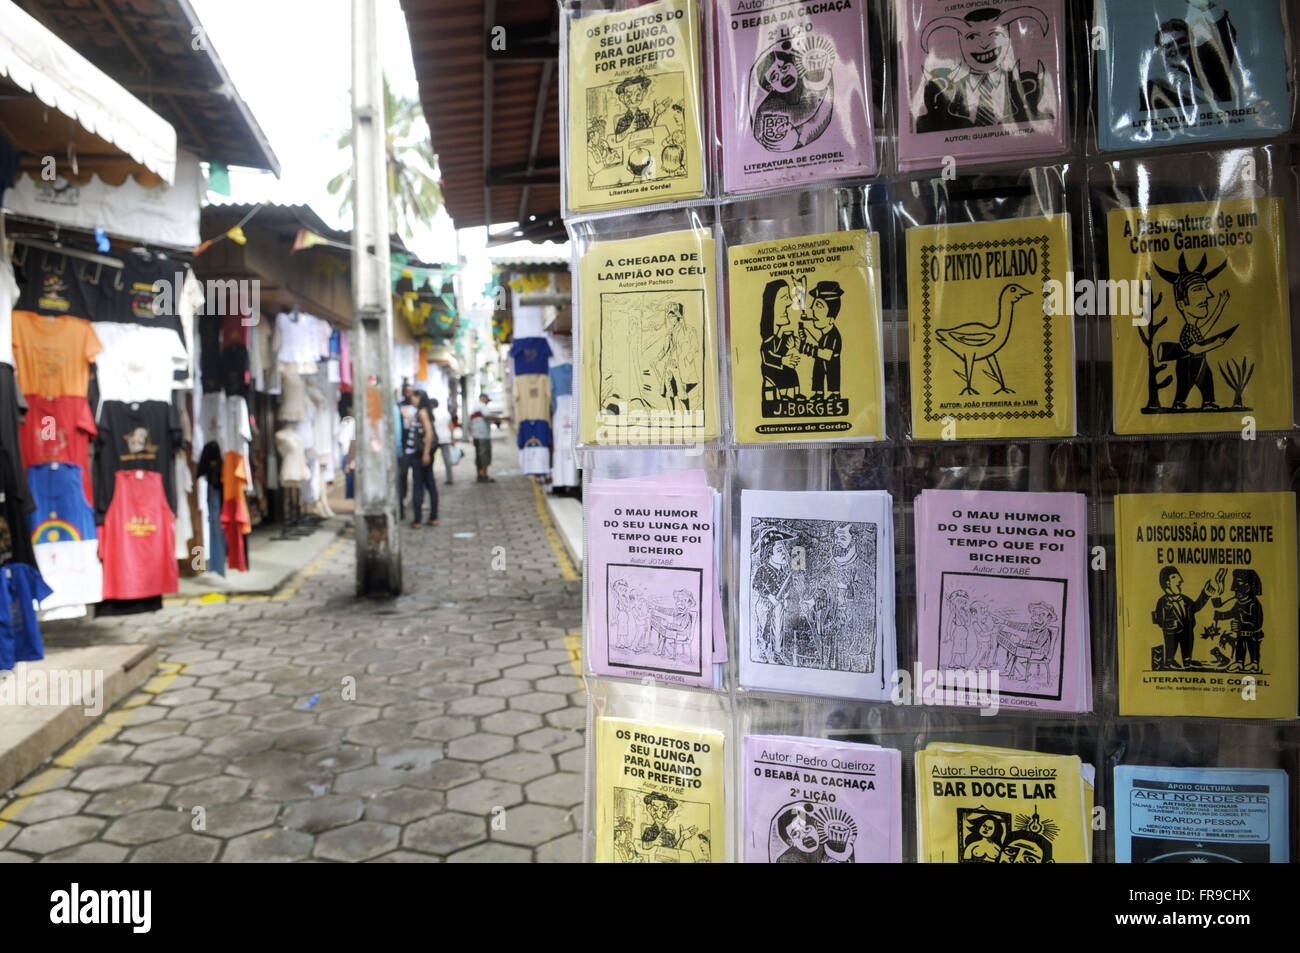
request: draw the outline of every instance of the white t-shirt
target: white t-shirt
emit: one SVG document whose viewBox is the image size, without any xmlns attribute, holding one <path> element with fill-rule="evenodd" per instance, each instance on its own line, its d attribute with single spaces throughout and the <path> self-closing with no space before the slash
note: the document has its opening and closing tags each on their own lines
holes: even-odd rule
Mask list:
<svg viewBox="0 0 1300 953">
<path fill-rule="evenodd" d="M 143 402 L 151 400 L 170 401 L 173 387 L 178 386 L 174 375 L 177 370 L 184 372 L 189 368 L 189 359 L 180 336 L 172 328 L 144 326 L 114 322 L 93 322 L 93 328 L 104 349 L 95 359 L 101 401 Z"/>
<path fill-rule="evenodd" d="M 0 245 L 0 362 L 14 366 L 15 362 L 12 350 L 12 309 L 20 293 L 16 282 L 11 263 Z"/>
<path fill-rule="evenodd" d="M 441 445 L 447 445 L 452 443 L 451 428 L 451 416 L 441 405 L 433 410 L 432 417 L 436 442 Z"/>
<path fill-rule="evenodd" d="M 277 361 L 289 364 L 309 364 L 314 368 L 315 362 L 321 357 L 320 340 L 320 320 L 311 315 L 300 313 L 297 317 L 282 311 L 276 318 Z"/>
</svg>

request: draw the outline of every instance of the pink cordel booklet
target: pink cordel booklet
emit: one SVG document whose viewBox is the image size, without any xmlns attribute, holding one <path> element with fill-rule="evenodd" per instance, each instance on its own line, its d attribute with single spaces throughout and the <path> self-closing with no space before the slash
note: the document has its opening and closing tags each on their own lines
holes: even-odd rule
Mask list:
<svg viewBox="0 0 1300 953">
<path fill-rule="evenodd" d="M 744 789 L 743 858 L 745 863 L 900 863 L 902 852 L 901 756 L 899 750 L 870 745 L 797 737 L 750 735 L 743 739 L 743 785 Z"/>
<path fill-rule="evenodd" d="M 983 162 L 1059 154 L 1067 147 L 1069 126 L 1065 101 L 1064 13 L 1062 0 L 997 1 L 989 0 L 897 0 L 899 51 L 899 163 L 904 170 L 940 167 L 950 162 Z"/>
<path fill-rule="evenodd" d="M 915 503 L 919 668 L 941 689 L 973 684 L 997 696 L 999 707 L 1074 712 L 1092 709 L 1092 675 L 1088 620 L 1086 499 L 1082 494 L 939 490 L 924 490 Z M 953 704 L 970 703 L 954 691 Z"/>
<path fill-rule="evenodd" d="M 716 8 L 718 37 L 724 189 L 732 193 L 874 174 L 876 170 L 876 150 L 872 132 L 870 74 L 867 68 L 865 18 L 861 5 L 773 0 L 720 0 Z"/>
<path fill-rule="evenodd" d="M 722 626 L 716 526 L 720 514 L 719 495 L 704 482 L 701 470 L 662 476 L 617 480 L 593 480 L 586 490 L 589 612 L 588 653 L 593 673 L 712 688 L 718 688 L 726 649 Z"/>
</svg>

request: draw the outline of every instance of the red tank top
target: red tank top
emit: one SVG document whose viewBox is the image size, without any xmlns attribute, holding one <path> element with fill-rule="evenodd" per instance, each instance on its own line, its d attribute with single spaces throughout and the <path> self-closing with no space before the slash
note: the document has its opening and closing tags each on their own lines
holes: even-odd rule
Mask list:
<svg viewBox="0 0 1300 953">
<path fill-rule="evenodd" d="M 142 470 L 122 470 L 115 473 L 115 489 L 100 538 L 101 558 L 103 562 L 103 595 L 105 599 L 139 599 L 177 592 L 178 588 L 178 568 L 174 550 L 174 516 L 166 500 L 161 474 Z"/>
</svg>

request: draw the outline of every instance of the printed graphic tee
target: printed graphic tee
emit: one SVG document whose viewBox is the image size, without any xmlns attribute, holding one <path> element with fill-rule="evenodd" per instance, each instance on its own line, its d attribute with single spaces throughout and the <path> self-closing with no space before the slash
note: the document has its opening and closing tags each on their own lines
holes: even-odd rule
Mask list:
<svg viewBox="0 0 1300 953">
<path fill-rule="evenodd" d="M 42 315 L 72 315 L 88 318 L 92 309 L 86 298 L 83 279 L 77 270 L 77 261 L 63 254 L 35 249 L 28 247 L 18 264 L 20 269 L 21 290 L 14 308 Z"/>
<path fill-rule="evenodd" d="M 129 403 L 106 401 L 101 409 L 96 450 L 95 506 L 97 517 L 102 517 L 108 511 L 116 483 L 114 475 L 120 471 L 143 470 L 159 474 L 162 480 L 166 499 L 174 512 L 175 505 L 174 469 L 171 464 L 174 449 L 182 439 L 179 415 L 172 405 L 159 401 Z"/>
<path fill-rule="evenodd" d="M 37 566 L 53 593 L 42 601 L 40 608 L 44 610 L 97 603 L 102 599 L 102 569 L 99 561 L 97 534 L 93 510 L 83 494 L 81 468 L 75 465 L 48 463 L 28 468 L 28 478 L 37 508 L 28 518 Z"/>
<path fill-rule="evenodd" d="M 188 366 L 188 356 L 181 337 L 171 329 L 163 327 L 149 327 L 113 322 L 97 322 L 92 326 L 103 347 L 95 363 L 101 401 L 170 401 L 176 372 L 184 372 Z"/>
<path fill-rule="evenodd" d="M 514 384 L 515 414 L 520 421 L 543 419 L 549 419 L 551 412 L 551 379 L 546 373 L 515 376 Z"/>
<path fill-rule="evenodd" d="M 89 381 L 89 365 L 96 360 L 102 346 L 90 322 L 68 315 L 41 315 L 25 310 L 15 310 L 12 315 L 13 329 L 13 346 L 19 385 L 24 394 L 38 394 L 50 397 L 73 395 L 83 396 L 87 393 Z"/>
<path fill-rule="evenodd" d="M 165 496 L 161 474 L 135 469 L 115 472 L 115 485 L 100 541 L 104 570 L 103 596 L 107 599 L 138 599 L 176 592 L 178 587 L 178 568 L 174 553 L 174 516 Z"/>
<path fill-rule="evenodd" d="M 517 376 L 533 374 L 547 374 L 548 364 L 552 351 L 546 339 L 541 337 L 518 338 L 512 345 L 510 355 L 514 360 L 514 371 Z"/>
<path fill-rule="evenodd" d="M 33 394 L 29 399 L 29 412 L 20 429 L 21 452 L 24 465 L 29 468 L 48 463 L 74 464 L 81 471 L 85 499 L 90 502 L 93 498 L 89 467 L 89 442 L 98 433 L 86 397 L 72 395 L 50 398 Z"/>
</svg>

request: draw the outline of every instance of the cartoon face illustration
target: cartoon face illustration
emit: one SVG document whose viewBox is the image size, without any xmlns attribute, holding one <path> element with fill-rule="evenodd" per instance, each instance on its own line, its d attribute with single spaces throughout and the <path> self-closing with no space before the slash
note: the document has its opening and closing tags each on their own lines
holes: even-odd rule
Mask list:
<svg viewBox="0 0 1300 953">
<path fill-rule="evenodd" d="M 133 454 L 137 454 L 144 451 L 148 443 L 148 432 L 146 428 L 142 427 L 137 427 L 126 435 L 125 439 L 128 451 Z"/>
<path fill-rule="evenodd" d="M 791 317 L 789 312 L 793 309 L 793 301 L 788 287 L 783 287 L 777 293 L 775 302 L 774 313 L 777 328 L 786 327 L 791 324 Z"/>
<path fill-rule="evenodd" d="M 1169 594 L 1176 595 L 1181 593 L 1183 578 L 1177 570 L 1162 575 L 1161 583 L 1164 590 Z"/>
<path fill-rule="evenodd" d="M 773 543 L 769 560 L 773 566 L 783 567 L 789 564 L 789 553 L 788 542 L 784 540 L 778 540 Z"/>
<path fill-rule="evenodd" d="M 676 144 L 669 144 L 664 147 L 661 153 L 661 160 L 664 174 L 674 175 L 679 173 L 683 170 L 685 153 L 683 148 Z"/>
<path fill-rule="evenodd" d="M 851 544 L 851 531 L 848 525 L 843 524 L 836 527 L 834 531 L 834 536 L 837 547 L 841 550 L 847 550 Z"/>
<path fill-rule="evenodd" d="M 778 832 L 786 843 L 804 853 L 811 853 L 817 850 L 820 844 L 820 838 L 817 830 L 808 817 L 807 813 L 802 808 L 796 807 L 790 809 L 782 820 L 785 822 L 784 830 L 781 829 L 781 821 L 778 822 Z"/>
<path fill-rule="evenodd" d="M 1182 309 L 1185 314 L 1198 319 L 1203 319 L 1208 315 L 1211 302 L 1215 299 L 1208 283 L 1202 279 L 1190 281 L 1185 290 L 1186 299 Z"/>
<path fill-rule="evenodd" d="M 666 823 L 678 807 L 678 802 L 664 795 L 658 794 L 646 795 L 644 802 L 651 816 L 657 824 L 662 825 Z"/>
<path fill-rule="evenodd" d="M 1029 831 L 1020 831 L 1013 834 L 998 857 L 998 863 L 1011 863 L 1034 864 L 1051 863 L 1051 844 L 1046 838 Z"/>
<path fill-rule="evenodd" d="M 960 47 L 964 60 L 973 72 L 992 72 L 1010 49 L 1010 37 L 1008 28 L 996 22 L 985 24 L 974 23 L 960 35 Z"/>
<path fill-rule="evenodd" d="M 644 100 L 651 81 L 643 76 L 621 82 L 616 90 L 616 95 L 626 108 L 634 111 Z"/>
<path fill-rule="evenodd" d="M 767 88 L 776 92 L 785 93 L 792 91 L 798 83 L 799 77 L 793 54 L 786 50 L 776 50 L 771 57 L 771 61 L 763 75 L 763 81 Z"/>
</svg>

